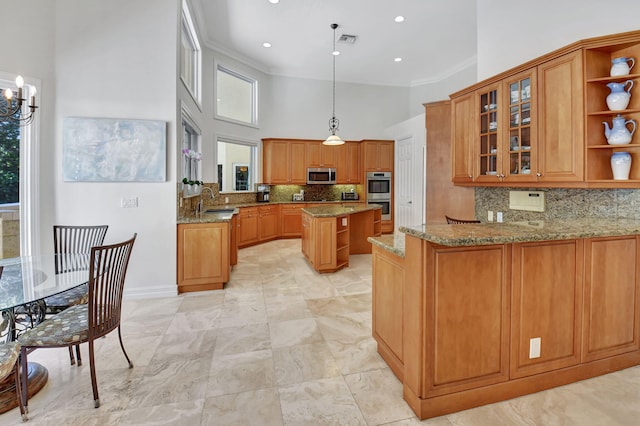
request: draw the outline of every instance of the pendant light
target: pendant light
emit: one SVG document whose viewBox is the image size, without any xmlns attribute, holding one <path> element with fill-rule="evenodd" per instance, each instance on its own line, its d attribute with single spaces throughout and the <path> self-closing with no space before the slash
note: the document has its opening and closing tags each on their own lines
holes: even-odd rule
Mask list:
<svg viewBox="0 0 640 426">
<path fill-rule="evenodd" d="M 339 121 L 335 115 L 335 90 L 336 85 L 335 80 L 335 64 L 336 50 L 335 45 L 336 41 L 335 32 L 339 25 L 334 23 L 330 25 L 333 30 L 333 49 L 332 53 L 333 61 L 333 110 L 332 117 L 329 121 L 329 125 L 330 133 L 329 137 L 322 143 L 325 145 L 341 145 L 345 143 L 336 133 L 339 127 Z"/>
</svg>

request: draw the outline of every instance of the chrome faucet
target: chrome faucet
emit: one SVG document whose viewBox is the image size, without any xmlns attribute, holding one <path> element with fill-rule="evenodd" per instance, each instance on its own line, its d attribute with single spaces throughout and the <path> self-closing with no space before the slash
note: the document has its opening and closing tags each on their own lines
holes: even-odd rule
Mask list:
<svg viewBox="0 0 640 426">
<path fill-rule="evenodd" d="M 209 187 L 205 187 L 203 186 L 200 193 L 198 202 L 196 205 L 194 213 L 197 215 L 198 213 L 202 213 L 203 205 L 203 198 L 202 198 L 204 190 L 208 190 L 210 194 L 210 199 L 213 200 L 214 198 L 214 194 L 211 188 Z"/>
</svg>

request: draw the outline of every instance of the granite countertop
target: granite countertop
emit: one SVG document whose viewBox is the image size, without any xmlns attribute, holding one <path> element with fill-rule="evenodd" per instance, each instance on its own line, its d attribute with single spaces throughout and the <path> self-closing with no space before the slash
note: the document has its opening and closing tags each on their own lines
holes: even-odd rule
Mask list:
<svg viewBox="0 0 640 426">
<path fill-rule="evenodd" d="M 303 212 L 314 217 L 335 217 L 357 213 L 372 210 L 383 208 L 381 206 L 373 204 L 369 205 L 363 203 L 362 205 L 344 206 L 334 205 L 307 207 L 302 209 Z"/>
<path fill-rule="evenodd" d="M 529 221 L 498 223 L 460 224 L 448 225 L 444 224 L 424 225 L 413 227 L 399 227 L 400 231 L 412 236 L 434 243 L 447 246 L 469 246 L 538 241 L 561 240 L 581 238 L 632 235 L 640 235 L 640 220 L 632 219 L 623 219 L 584 218 L 580 219 L 543 221 Z"/>
<path fill-rule="evenodd" d="M 377 246 L 382 248 L 387 251 L 400 257 L 404 258 L 405 254 L 405 234 L 401 232 L 395 232 L 397 233 L 384 235 L 377 237 L 369 237 L 368 241 Z"/>
<path fill-rule="evenodd" d="M 232 220 L 232 216 L 239 213 L 238 208 L 226 206 L 216 206 L 208 208 L 209 212 L 206 211 L 200 214 L 186 217 L 184 216 L 178 218 L 177 223 L 180 224 L 207 223 L 220 223 L 229 222 Z"/>
</svg>

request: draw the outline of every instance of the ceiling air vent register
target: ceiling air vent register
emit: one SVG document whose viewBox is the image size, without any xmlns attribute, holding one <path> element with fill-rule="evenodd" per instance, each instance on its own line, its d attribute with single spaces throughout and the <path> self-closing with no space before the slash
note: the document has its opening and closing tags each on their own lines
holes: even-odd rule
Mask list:
<svg viewBox="0 0 640 426">
<path fill-rule="evenodd" d="M 343 34 L 339 37 L 338 42 L 340 43 L 349 44 L 353 44 L 356 42 L 357 36 L 353 35 Z"/>
</svg>

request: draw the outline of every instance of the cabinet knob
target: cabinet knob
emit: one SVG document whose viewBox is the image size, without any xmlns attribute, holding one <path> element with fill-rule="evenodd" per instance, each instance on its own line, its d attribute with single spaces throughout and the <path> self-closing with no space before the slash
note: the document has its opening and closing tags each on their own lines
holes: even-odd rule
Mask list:
<svg viewBox="0 0 640 426">
<path fill-rule="evenodd" d="M 543 174 L 539 172 L 535 175 L 538 177 L 541 177 L 542 175 Z"/>
</svg>

